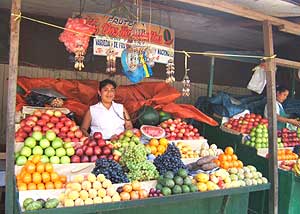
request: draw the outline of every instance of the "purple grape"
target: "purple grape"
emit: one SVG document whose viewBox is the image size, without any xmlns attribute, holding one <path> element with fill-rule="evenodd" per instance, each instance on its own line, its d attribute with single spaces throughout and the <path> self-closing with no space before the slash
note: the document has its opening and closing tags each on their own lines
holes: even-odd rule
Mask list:
<svg viewBox="0 0 300 214">
<path fill-rule="evenodd" d="M 156 189 L 156 193 L 158 193 L 158 194 L 162 192 L 158 189 L 157 191 Z"/>
</svg>

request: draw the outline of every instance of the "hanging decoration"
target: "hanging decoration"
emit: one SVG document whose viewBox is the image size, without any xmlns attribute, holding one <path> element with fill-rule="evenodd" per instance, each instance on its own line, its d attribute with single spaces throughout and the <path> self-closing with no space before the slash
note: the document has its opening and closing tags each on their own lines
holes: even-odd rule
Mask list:
<svg viewBox="0 0 300 214">
<path fill-rule="evenodd" d="M 185 54 L 185 75 L 184 75 L 182 83 L 183 83 L 182 94 L 182 96 L 190 96 L 190 80 L 188 75 L 188 71 L 191 69 L 188 69 L 188 57 L 190 57 L 190 56 L 186 51 Z"/>
<path fill-rule="evenodd" d="M 74 50 L 75 56 L 75 61 L 74 68 L 80 71 L 84 68 L 84 64 L 83 62 L 84 60 L 85 50 L 81 42 L 81 41 L 77 40 L 79 41 L 76 42 L 77 46 Z"/>
<path fill-rule="evenodd" d="M 106 60 L 107 58 L 107 64 L 106 73 L 111 74 L 109 75 L 114 75 L 116 72 L 116 55 L 117 55 L 114 48 L 112 47 L 111 47 L 107 50 L 106 54 L 107 54 Z"/>
<path fill-rule="evenodd" d="M 165 81 L 167 83 L 171 83 L 175 82 L 175 76 L 174 78 L 175 70 L 175 66 L 174 61 L 173 59 L 169 59 L 167 64 L 166 67 L 166 71 L 167 77 Z"/>
</svg>

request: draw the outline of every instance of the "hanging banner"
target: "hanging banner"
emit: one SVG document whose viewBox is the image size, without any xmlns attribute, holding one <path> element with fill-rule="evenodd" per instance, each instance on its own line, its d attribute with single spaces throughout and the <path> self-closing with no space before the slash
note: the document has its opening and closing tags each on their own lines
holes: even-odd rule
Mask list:
<svg viewBox="0 0 300 214">
<path fill-rule="evenodd" d="M 174 52 L 175 34 L 174 30 L 169 28 L 157 25 L 147 23 L 132 21 L 125 18 L 121 18 L 114 16 L 105 15 L 94 13 L 83 13 L 82 17 L 86 19 L 88 24 L 96 26 L 97 28 L 95 35 L 97 36 L 94 40 L 94 55 L 101 55 L 105 56 L 107 51 L 111 47 L 115 47 L 118 57 L 120 57 L 122 52 L 126 47 L 128 43 L 134 44 L 138 46 L 143 46 L 150 47 L 152 54 L 153 52 L 154 61 L 158 63 L 162 63 L 166 64 L 169 59 L 174 59 Z"/>
</svg>

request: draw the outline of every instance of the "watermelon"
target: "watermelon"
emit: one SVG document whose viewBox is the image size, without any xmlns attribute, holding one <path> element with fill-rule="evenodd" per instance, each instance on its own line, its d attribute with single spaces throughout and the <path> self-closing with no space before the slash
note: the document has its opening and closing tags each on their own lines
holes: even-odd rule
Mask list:
<svg viewBox="0 0 300 214">
<path fill-rule="evenodd" d="M 151 125 L 155 126 L 159 124 L 159 118 L 160 120 L 159 114 L 153 107 L 149 106 L 143 106 L 138 112 L 138 122 L 139 126 L 144 125 Z"/>
<path fill-rule="evenodd" d="M 140 129 L 144 137 L 146 137 L 146 139 L 150 139 L 154 138 L 159 139 L 164 137 L 165 135 L 165 130 L 163 128 L 156 126 L 146 125 L 142 125 Z"/>
</svg>

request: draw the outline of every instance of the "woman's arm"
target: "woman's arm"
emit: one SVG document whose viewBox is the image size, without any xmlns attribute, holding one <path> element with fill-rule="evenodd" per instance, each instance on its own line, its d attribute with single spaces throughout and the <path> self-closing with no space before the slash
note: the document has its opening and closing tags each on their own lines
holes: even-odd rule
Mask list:
<svg viewBox="0 0 300 214">
<path fill-rule="evenodd" d="M 294 119 L 292 119 L 280 116 L 281 115 L 277 115 L 277 120 L 280 122 L 285 123 L 289 123 L 295 126 L 300 126 L 300 122 L 298 120 Z"/>
<path fill-rule="evenodd" d="M 128 113 L 128 112 L 124 106 L 124 111 L 123 109 L 124 113 L 125 125 L 125 129 L 132 129 L 133 127 L 132 123 L 130 119 L 130 117 Z"/>
<path fill-rule="evenodd" d="M 83 121 L 80 127 L 80 128 L 84 135 L 88 137 L 89 136 L 88 129 L 89 129 L 91 122 L 91 118 L 92 120 L 90 110 L 88 110 L 85 115 L 83 119 Z"/>
</svg>

